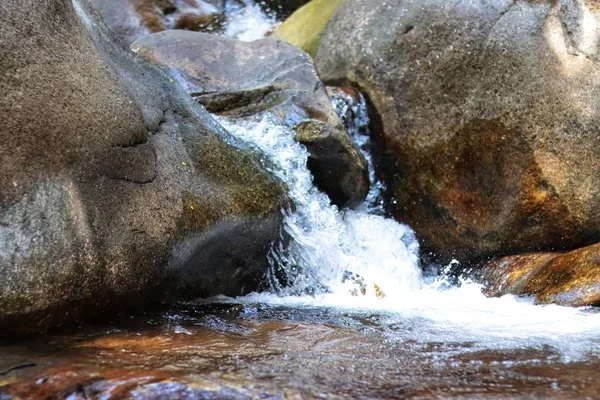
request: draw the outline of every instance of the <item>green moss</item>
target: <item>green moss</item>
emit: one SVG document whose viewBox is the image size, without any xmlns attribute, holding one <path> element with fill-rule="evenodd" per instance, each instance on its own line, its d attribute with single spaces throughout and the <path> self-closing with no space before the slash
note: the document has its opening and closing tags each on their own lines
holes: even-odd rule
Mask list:
<svg viewBox="0 0 600 400">
<path fill-rule="evenodd" d="M 322 35 L 333 14 L 341 4 L 342 0 L 313 0 L 297 10 L 278 28 L 274 35 L 277 38 L 292 44 L 302 49 L 314 57 L 316 54 L 320 41 Z"/>
<path fill-rule="evenodd" d="M 203 230 L 214 224 L 221 219 L 234 215 L 262 218 L 280 209 L 287 201 L 286 191 L 284 185 L 258 165 L 252 156 L 223 142 L 220 138 L 213 136 L 200 141 L 192 154 L 194 163 L 212 187 L 210 195 L 200 195 L 189 192 L 184 193 L 182 198 L 183 208 L 182 218 L 179 222 L 180 231 L 185 232 L 197 230 Z"/>
</svg>

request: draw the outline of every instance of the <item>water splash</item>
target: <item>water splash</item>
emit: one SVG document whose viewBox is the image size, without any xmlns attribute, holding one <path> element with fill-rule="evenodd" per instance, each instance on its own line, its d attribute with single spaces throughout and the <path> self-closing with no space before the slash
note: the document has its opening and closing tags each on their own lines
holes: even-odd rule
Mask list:
<svg viewBox="0 0 600 400">
<path fill-rule="evenodd" d="M 329 198 L 314 186 L 312 176 L 307 167 L 308 151 L 294 140 L 294 133 L 290 128 L 274 125 L 266 115 L 259 122 L 247 121 L 233 123 L 220 117 L 219 122 L 234 135 L 260 149 L 270 160 L 275 167 L 272 172 L 288 185 L 290 196 L 296 207 L 284 216 L 284 228 L 291 241 L 285 246 L 276 247 L 272 253 L 272 269 L 269 276 L 273 289 L 280 294 L 348 293 L 376 298 L 385 293 L 396 291 L 412 291 L 421 286 L 420 270 L 418 266 L 418 244 L 411 229 L 392 220 L 360 210 L 340 212 L 337 207 L 331 204 Z"/>
<path fill-rule="evenodd" d="M 341 211 L 330 203 L 328 198 L 313 185 L 311 175 L 306 166 L 308 151 L 293 140 L 294 132 L 288 128 L 274 125 L 267 116 L 258 121 L 232 122 L 219 117 L 220 122 L 233 134 L 261 150 L 271 160 L 272 172 L 287 184 L 297 208 L 284 216 L 284 228 L 290 239 L 287 246 L 281 244 L 272 251 L 270 276 L 273 292 L 257 293 L 234 301 L 248 303 L 265 303 L 293 307 L 328 307 L 355 312 L 376 312 L 380 317 L 381 326 L 391 340 L 421 343 L 459 343 L 453 348 L 458 352 L 492 349 L 552 349 L 562 361 L 575 361 L 600 354 L 600 314 L 589 308 L 570 308 L 553 305 L 534 305 L 532 299 L 508 295 L 501 298 L 485 298 L 479 285 L 465 280 L 458 287 L 443 279 L 428 282 L 422 278 L 418 262 L 418 244 L 411 228 L 380 216 L 379 188 L 372 189 L 370 197 L 358 210 Z M 366 154 L 373 178 L 372 162 L 368 153 L 368 120 L 362 105 L 348 114 L 343 113 L 345 105 L 335 107 L 344 115 L 354 115 L 353 125 L 359 129 L 350 132 Z"/>
<path fill-rule="evenodd" d="M 234 38 L 244 41 L 252 41 L 264 38 L 273 29 L 277 22 L 275 17 L 266 11 L 253 1 L 249 0 L 241 2 L 237 1 L 227 1 L 225 4 L 225 14 L 227 20 L 223 36 Z"/>
</svg>

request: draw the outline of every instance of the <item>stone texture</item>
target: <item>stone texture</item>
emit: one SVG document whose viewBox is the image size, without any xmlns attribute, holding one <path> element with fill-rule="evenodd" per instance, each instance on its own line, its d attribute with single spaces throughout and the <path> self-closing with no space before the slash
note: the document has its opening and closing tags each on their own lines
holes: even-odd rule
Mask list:
<svg viewBox="0 0 600 400">
<path fill-rule="evenodd" d="M 313 0 L 297 10 L 277 28 L 273 36 L 296 46 L 302 49 L 314 57 L 317 51 L 321 36 L 333 14 L 343 1 L 341 0 Z"/>
<path fill-rule="evenodd" d="M 271 39 L 260 40 L 249 43 L 195 32 L 167 31 L 143 37 L 132 45 L 134 51 L 154 62 L 168 66 L 170 72 L 194 98 L 211 112 L 234 119 L 255 119 L 267 113 L 272 121 L 295 129 L 297 141 L 305 145 L 310 152 L 309 166 L 318 187 L 328 194 L 334 203 L 342 207 L 352 207 L 363 201 L 369 189 L 369 181 L 366 163 L 359 150 L 345 131 L 338 116 L 332 106 L 326 91 L 315 72 L 312 62 L 306 54 L 290 45 Z"/>
<path fill-rule="evenodd" d="M 375 134 L 384 153 L 381 168 L 390 192 L 393 216 L 414 228 L 425 250 L 433 251 L 447 259 L 454 257 L 462 261 L 478 260 L 489 256 L 539 250 L 569 249 L 600 241 L 600 135 L 600 98 L 597 94 L 600 84 L 600 69 L 597 65 L 600 9 L 596 2 L 571 0 L 551 1 L 494 0 L 460 1 L 423 0 L 381 1 L 357 0 L 344 2 L 327 25 L 316 58 L 317 70 L 325 82 L 354 84 L 365 92 L 379 118 L 373 118 Z"/>
<path fill-rule="evenodd" d="M 596 244 L 566 253 L 532 253 L 514 256 L 509 256 L 489 262 L 477 273 L 477 277 L 485 286 L 486 295 L 499 296 L 507 294 L 524 295 L 533 295 L 537 303 L 553 303 L 569 306 L 587 306 L 600 304 L 600 244 Z"/>
<path fill-rule="evenodd" d="M 0 329 L 2 333 L 36 331 L 84 316 L 91 317 L 125 309 L 133 310 L 173 297 L 241 292 L 265 272 L 267 254 L 271 241 L 277 238 L 281 207 L 287 203 L 283 185 L 262 169 L 258 156 L 233 139 L 164 72 L 124 48 L 86 1 L 50 0 L 44 3 L 18 0 L 0 3 L 0 142 Z M 248 237 L 235 248 L 230 242 L 234 234 Z"/>
</svg>

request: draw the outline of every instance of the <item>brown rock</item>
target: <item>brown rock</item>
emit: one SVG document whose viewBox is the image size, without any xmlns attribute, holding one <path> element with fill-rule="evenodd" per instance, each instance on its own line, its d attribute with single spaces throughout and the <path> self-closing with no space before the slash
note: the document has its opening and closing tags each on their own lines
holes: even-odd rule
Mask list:
<svg viewBox="0 0 600 400">
<path fill-rule="evenodd" d="M 158 32 L 168 29 L 183 29 L 212 32 L 222 29 L 224 21 L 224 17 L 220 9 L 204 0 L 90 0 L 94 6 L 98 9 L 107 25 L 113 29 L 129 44 L 141 37 L 151 33 Z"/>
<path fill-rule="evenodd" d="M 380 166 L 392 196 L 392 212 L 396 218 L 414 228 L 425 250 L 432 250 L 445 257 L 468 261 L 495 255 L 527 251 L 577 248 L 600 240 L 600 98 L 597 94 L 600 84 L 597 43 L 600 9 L 594 1 L 516 1 L 508 0 L 478 1 L 404 0 L 396 2 L 378 2 L 355 0 L 339 8 L 324 32 L 316 59 L 317 69 L 325 82 L 352 82 L 366 93 L 380 119 L 374 121 L 375 134 L 384 153 L 384 161 Z"/>
<path fill-rule="evenodd" d="M 484 283 L 486 292 L 489 296 L 500 296 L 505 294 L 526 295 L 534 295 L 537 303 L 553 303 L 570 306 L 584 306 L 600 304 L 600 243 L 563 254 L 555 253 L 533 253 L 515 256 L 510 256 L 488 263 L 477 273 L 478 279 Z"/>
<path fill-rule="evenodd" d="M 345 131 L 316 72 L 309 56 L 293 46 L 271 39 L 260 40 L 248 43 L 201 33 L 180 31 L 168 31 L 144 37 L 133 44 L 132 48 L 141 55 L 154 62 L 168 66 L 174 78 L 179 80 L 192 96 L 209 111 L 235 119 L 251 119 L 267 114 L 275 122 L 296 130 L 296 140 L 305 145 L 310 153 L 308 165 L 315 178 L 316 185 L 330 196 L 333 203 L 343 207 L 352 207 L 363 201 L 369 189 L 369 181 L 366 162 L 359 150 Z"/>
</svg>

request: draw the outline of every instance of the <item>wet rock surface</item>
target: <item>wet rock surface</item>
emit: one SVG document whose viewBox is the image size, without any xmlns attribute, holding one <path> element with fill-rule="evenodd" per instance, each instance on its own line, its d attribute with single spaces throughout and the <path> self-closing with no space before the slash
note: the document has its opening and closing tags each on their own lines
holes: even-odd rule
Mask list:
<svg viewBox="0 0 600 400">
<path fill-rule="evenodd" d="M 286 125 L 296 130 L 296 140 L 306 146 L 310 153 L 309 166 L 318 187 L 329 195 L 333 203 L 342 207 L 353 207 L 364 200 L 369 189 L 369 179 L 365 159 L 344 129 L 317 74 L 309 57 L 303 52 L 288 44 L 270 39 L 259 40 L 250 43 L 193 32 L 168 31 L 147 36 L 135 42 L 132 47 L 137 53 L 156 63 L 168 66 L 173 77 L 181 82 L 188 92 L 209 111 L 233 119 L 255 119 L 266 115 L 277 124 Z"/>
<path fill-rule="evenodd" d="M 380 117 L 373 124 L 379 145 L 385 150 L 384 161 L 380 166 L 392 197 L 392 212 L 398 220 L 408 223 L 415 231 L 424 249 L 465 262 L 492 256 L 530 251 L 568 249 L 584 246 L 599 241 L 600 161 L 597 155 L 600 149 L 599 126 L 600 100 L 596 94 L 600 81 L 600 70 L 597 65 L 598 7 L 594 1 L 518 1 L 504 0 L 463 2 L 459 1 L 411 0 L 396 2 L 377 2 L 359 0 L 345 3 L 333 16 L 322 37 L 316 58 L 317 70 L 325 82 L 349 82 L 361 88 Z"/>
<path fill-rule="evenodd" d="M 134 310 L 181 294 L 182 287 L 188 296 L 249 291 L 267 268 L 266 254 L 272 241 L 279 237 L 280 210 L 287 204 L 284 186 L 264 169 L 258 155 L 233 139 L 164 72 L 122 47 L 86 1 L 52 0 L 41 5 L 31 1 L 2 2 L 0 17 L 0 89 L 0 116 L 0 154 L 0 328 L 3 333 L 44 330 L 49 326 L 128 309 Z M 233 247 L 230 240 L 241 236 L 246 238 Z"/>
<path fill-rule="evenodd" d="M 225 19 L 222 7 L 224 3 L 217 1 L 192 0 L 91 0 L 92 5 L 99 10 L 105 23 L 110 27 L 128 44 L 145 35 L 169 29 L 186 29 L 196 31 L 218 32 L 223 26 Z"/>
<path fill-rule="evenodd" d="M 565 253 L 534 253 L 505 257 L 488 263 L 477 273 L 478 279 L 484 283 L 486 294 L 492 296 L 501 296 L 506 294 L 525 295 L 534 296 L 537 303 L 553 303 L 569 306 L 588 306 L 600 304 L 600 245 L 597 244 Z"/>
<path fill-rule="evenodd" d="M 168 312 L 156 313 L 110 326 L 88 326 L 73 332 L 56 333 L 50 336 L 2 343 L 0 347 L 0 395 L 4 399 L 55 398 L 236 399 L 267 398 L 281 399 L 328 398 L 544 398 L 581 398 L 592 396 L 600 389 L 597 378 L 598 360 L 593 357 L 585 361 L 564 362 L 552 349 L 478 350 L 469 342 L 437 342 L 426 339 L 394 338 L 395 329 L 404 330 L 412 324 L 384 327 L 381 315 L 370 313 L 347 313 L 325 309 L 294 309 L 256 304 L 236 305 L 199 305 L 187 304 Z"/>
</svg>

